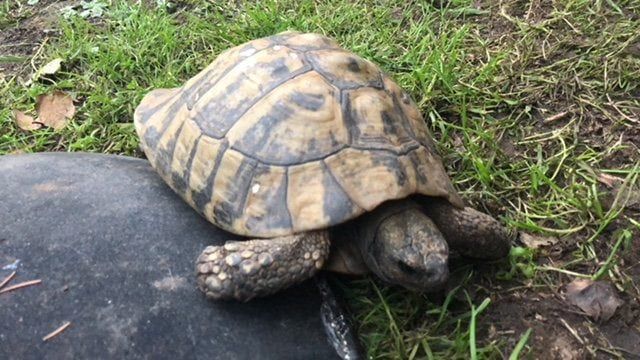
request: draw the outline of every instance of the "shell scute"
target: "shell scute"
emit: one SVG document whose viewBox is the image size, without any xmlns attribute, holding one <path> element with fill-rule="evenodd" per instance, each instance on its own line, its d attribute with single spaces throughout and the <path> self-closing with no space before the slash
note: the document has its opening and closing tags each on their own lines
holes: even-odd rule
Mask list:
<svg viewBox="0 0 640 360">
<path fill-rule="evenodd" d="M 333 40 L 325 36 L 319 34 L 309 33 L 285 32 L 271 37 L 274 42 L 303 52 L 307 51 L 332 48 L 335 49 L 340 49 L 340 46 Z"/>
<path fill-rule="evenodd" d="M 247 43 L 224 51 L 209 65 L 195 76 L 188 80 L 183 86 L 182 95 L 186 104 L 189 109 L 193 109 L 194 104 L 225 75 L 232 69 L 240 64 L 242 61 L 271 46 L 272 42 L 267 39 L 258 39 Z"/>
<path fill-rule="evenodd" d="M 291 216 L 286 205 L 288 180 L 286 167 L 264 165 L 260 164 L 256 169 L 255 173 L 251 182 L 247 196 L 243 216 L 240 220 L 248 232 L 261 232 L 270 229 L 284 233 L 287 233 L 292 227 L 292 221 Z"/>
<path fill-rule="evenodd" d="M 418 144 L 404 126 L 403 114 L 396 109 L 393 98 L 383 91 L 368 87 L 363 87 L 347 91 L 344 95 L 346 116 L 352 122 L 349 126 L 352 136 L 351 144 L 357 148 L 384 149 L 396 152 L 405 153 L 411 148 L 415 148 Z"/>
<path fill-rule="evenodd" d="M 311 67 L 304 63 L 302 58 L 290 49 L 283 47 L 277 50 L 270 48 L 240 61 L 212 86 L 197 99 L 191 107 L 191 116 L 196 119 L 204 134 L 217 138 L 223 138 L 229 129 L 260 99 L 283 83 L 299 74 L 309 71 Z"/>
<path fill-rule="evenodd" d="M 381 89 L 383 85 L 381 70 L 374 64 L 350 52 L 344 50 L 328 49 L 306 52 L 306 57 L 312 65 L 315 71 L 321 74 L 334 84 L 341 89 L 345 89 L 358 88 L 364 86 Z"/>
<path fill-rule="evenodd" d="M 376 150 L 362 150 L 349 148 L 330 156 L 324 160 L 327 166 L 339 184 L 359 207 L 365 210 L 370 211 L 381 203 L 389 199 L 389 194 L 402 198 L 412 193 L 411 182 L 407 181 L 408 175 L 399 162 L 397 155 L 386 151 Z"/>
<path fill-rule="evenodd" d="M 342 113 L 337 103 L 337 90 L 323 80 L 320 75 L 310 72 L 291 79 L 260 100 L 228 133 L 227 137 L 232 147 L 265 163 L 280 165 L 290 165 L 319 159 L 347 145 L 348 141 L 348 133 L 342 121 Z"/>
<path fill-rule="evenodd" d="M 204 207 L 204 215 L 208 218 L 216 219 L 216 223 L 224 228 L 237 229 L 243 233 L 248 232 L 244 228 L 242 219 L 246 201 L 255 169 L 258 164 L 256 160 L 247 157 L 232 149 L 228 149 L 224 153 L 221 158 L 218 168 L 214 175 L 213 187 L 210 189 L 211 193 L 211 199 Z"/>
</svg>

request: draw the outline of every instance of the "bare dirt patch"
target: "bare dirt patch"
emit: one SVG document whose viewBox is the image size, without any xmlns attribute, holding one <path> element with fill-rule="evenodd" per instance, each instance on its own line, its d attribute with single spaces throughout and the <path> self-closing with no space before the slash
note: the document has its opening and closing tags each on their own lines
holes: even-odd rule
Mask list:
<svg viewBox="0 0 640 360">
<path fill-rule="evenodd" d="M 25 5 L 11 9 L 7 15 L 13 23 L 0 30 L 0 77 L 11 77 L 16 76 L 25 77 L 32 71 L 30 61 L 50 38 L 55 37 L 58 33 L 57 26 L 58 20 L 61 15 L 61 9 L 68 5 L 70 1 L 42 0 L 33 6 Z"/>
<path fill-rule="evenodd" d="M 624 304 L 609 321 L 599 324 L 595 323 L 575 307 L 568 304 L 560 292 L 535 291 L 527 289 L 506 294 L 502 293 L 492 304 L 483 317 L 483 324 L 491 324 L 483 333 L 487 334 L 487 341 L 504 338 L 504 334 L 522 334 L 529 328 L 533 329 L 529 344 L 536 358 L 545 359 L 560 359 L 565 360 L 574 359 L 597 358 L 605 359 L 620 356 L 629 359 L 640 359 L 640 307 L 637 300 L 627 295 L 622 296 Z M 514 347 L 518 337 L 511 337 Z"/>
</svg>

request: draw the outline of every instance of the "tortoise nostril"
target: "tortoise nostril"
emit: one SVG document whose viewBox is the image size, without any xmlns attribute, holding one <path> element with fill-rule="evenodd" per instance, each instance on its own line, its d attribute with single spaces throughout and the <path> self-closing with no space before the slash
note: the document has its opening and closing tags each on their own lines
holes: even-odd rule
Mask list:
<svg viewBox="0 0 640 360">
<path fill-rule="evenodd" d="M 448 269 L 446 260 L 438 259 L 431 258 L 429 262 L 425 265 L 424 273 L 426 277 L 435 281 L 442 281 L 448 277 Z"/>
<path fill-rule="evenodd" d="M 398 260 L 397 263 L 398 268 L 405 273 L 409 275 L 414 275 L 416 272 L 416 270 L 412 267 L 403 261 L 402 260 Z"/>
<path fill-rule="evenodd" d="M 427 278 L 431 278 L 437 275 L 438 272 L 437 269 L 431 266 L 426 268 L 424 274 Z"/>
</svg>

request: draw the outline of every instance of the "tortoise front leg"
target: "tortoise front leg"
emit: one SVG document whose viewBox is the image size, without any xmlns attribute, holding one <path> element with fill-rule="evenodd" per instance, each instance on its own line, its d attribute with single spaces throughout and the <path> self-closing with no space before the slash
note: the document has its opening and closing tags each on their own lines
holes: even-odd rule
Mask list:
<svg viewBox="0 0 640 360">
<path fill-rule="evenodd" d="M 326 230 L 303 233 L 267 239 L 257 239 L 246 241 L 230 241 L 221 246 L 208 246 L 198 258 L 196 267 L 198 287 L 211 299 L 235 299 L 241 301 L 247 301 L 253 298 L 268 295 L 312 277 L 323 265 L 329 254 L 330 240 Z"/>
<path fill-rule="evenodd" d="M 434 222 L 443 235 L 450 247 L 464 256 L 472 258 L 490 260 L 503 258 L 508 255 L 511 245 L 517 234 L 510 231 L 492 217 L 469 207 L 461 209 L 455 207 L 445 199 L 431 198 L 424 204 L 424 211 Z"/>
</svg>

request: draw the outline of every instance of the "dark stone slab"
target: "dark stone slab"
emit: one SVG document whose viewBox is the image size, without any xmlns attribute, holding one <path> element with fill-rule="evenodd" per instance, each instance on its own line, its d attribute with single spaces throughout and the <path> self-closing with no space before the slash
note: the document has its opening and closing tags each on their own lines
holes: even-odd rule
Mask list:
<svg viewBox="0 0 640 360">
<path fill-rule="evenodd" d="M 192 210 L 163 183 L 144 160 L 108 155 L 47 153 L 0 157 L 0 281 L 16 269 L 17 275 L 9 285 L 40 278 L 42 284 L 0 294 L 0 359 L 94 359 L 98 358 L 203 359 L 329 359 L 338 357 L 327 339 L 320 315 L 321 300 L 316 285 L 308 282 L 272 297 L 245 303 L 216 303 L 208 301 L 195 287 L 194 260 L 205 245 L 224 242 L 230 235 L 212 226 Z M 64 332 L 46 342 L 41 339 L 67 321 L 72 323 Z"/>
</svg>

